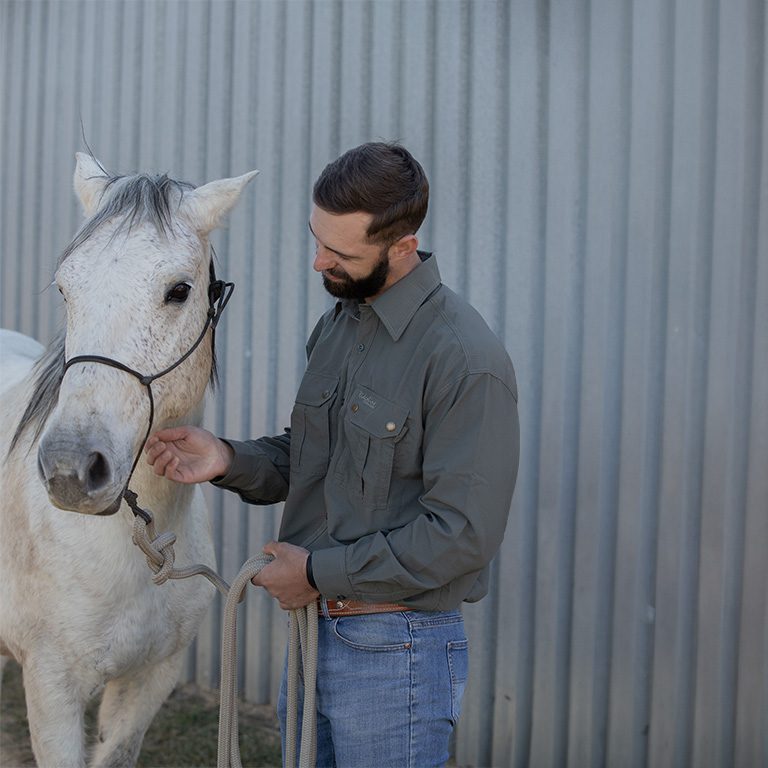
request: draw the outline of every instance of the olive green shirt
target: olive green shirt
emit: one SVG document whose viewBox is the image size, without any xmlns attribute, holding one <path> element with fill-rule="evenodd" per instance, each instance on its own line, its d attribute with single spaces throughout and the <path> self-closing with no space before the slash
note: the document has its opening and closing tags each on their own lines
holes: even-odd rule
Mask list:
<svg viewBox="0 0 768 768">
<path fill-rule="evenodd" d="M 236 452 L 230 471 L 215 484 L 236 491 L 247 503 L 268 504 L 285 500 L 279 538 L 312 550 L 313 574 L 320 593 L 329 598 L 402 603 L 425 610 L 446 610 L 483 597 L 488 589 L 488 567 L 503 538 L 518 467 L 519 431 L 515 374 L 507 352 L 476 310 L 441 283 L 435 257 L 420 252 L 422 263 L 369 304 L 343 300 L 321 317 L 307 344 L 308 364 L 298 391 L 290 425 L 283 435 L 242 442 L 228 441 Z"/>
</svg>

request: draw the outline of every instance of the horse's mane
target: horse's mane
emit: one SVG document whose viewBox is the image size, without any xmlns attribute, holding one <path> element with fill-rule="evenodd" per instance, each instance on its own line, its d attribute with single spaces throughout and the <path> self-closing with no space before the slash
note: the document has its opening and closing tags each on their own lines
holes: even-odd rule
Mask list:
<svg viewBox="0 0 768 768">
<path fill-rule="evenodd" d="M 34 366 L 34 383 L 32 393 L 10 444 L 8 455 L 12 452 L 21 436 L 28 425 L 35 423 L 36 427 L 34 437 L 34 442 L 38 439 L 47 420 L 56 405 L 61 382 L 63 377 L 65 346 L 65 331 L 60 331 Z"/>
<path fill-rule="evenodd" d="M 87 220 L 60 256 L 57 267 L 91 237 L 105 222 L 121 217 L 112 238 L 125 229 L 129 233 L 134 226 L 144 222 L 151 222 L 160 234 L 166 236 L 173 232 L 172 215 L 174 208 L 178 208 L 185 192 L 194 189 L 194 185 L 172 179 L 165 174 L 160 175 L 140 174 L 129 176 L 111 175 L 105 171 L 107 180 L 102 197 L 103 203 L 97 212 Z M 34 442 L 38 439 L 48 418 L 56 406 L 64 371 L 65 331 L 59 331 L 33 369 L 34 380 L 32 393 L 10 444 L 8 455 L 13 451 L 23 433 L 29 425 L 35 424 Z M 218 379 L 215 349 L 215 332 L 212 331 L 212 359 L 210 381 L 214 387 Z M 211 283 L 215 279 L 214 256 L 212 248 L 209 269 Z"/>
</svg>

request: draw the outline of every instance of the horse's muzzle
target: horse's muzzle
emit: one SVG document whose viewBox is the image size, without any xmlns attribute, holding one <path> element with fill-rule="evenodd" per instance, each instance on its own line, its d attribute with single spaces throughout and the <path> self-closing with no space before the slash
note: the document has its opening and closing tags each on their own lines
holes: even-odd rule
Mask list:
<svg viewBox="0 0 768 768">
<path fill-rule="evenodd" d="M 113 470 L 105 449 L 100 450 L 98 446 L 59 440 L 48 440 L 44 438 L 40 444 L 38 452 L 38 470 L 52 503 L 59 508 L 91 514 L 111 514 L 119 508 L 119 496 L 116 502 L 113 484 Z"/>
</svg>

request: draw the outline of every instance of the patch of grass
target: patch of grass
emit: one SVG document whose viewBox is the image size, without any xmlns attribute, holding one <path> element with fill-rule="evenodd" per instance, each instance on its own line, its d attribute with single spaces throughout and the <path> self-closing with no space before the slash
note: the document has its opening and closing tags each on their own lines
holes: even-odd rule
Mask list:
<svg viewBox="0 0 768 768">
<path fill-rule="evenodd" d="M 216 765 L 218 730 L 218 696 L 187 684 L 179 688 L 170 696 L 156 716 L 145 737 L 137 765 L 141 768 L 201 768 Z M 0 708 L 0 765 L 4 768 L 27 768 L 35 765 L 29 739 L 21 671 L 16 663 L 8 663 L 4 672 Z M 239 702 L 239 727 L 242 763 L 252 768 L 273 768 L 281 764 L 280 739 L 279 730 L 273 710 L 269 707 Z M 86 717 L 89 733 L 96 733 L 96 703 L 88 707 Z"/>
<path fill-rule="evenodd" d="M 9 662 L 3 671 L 2 690 L 2 697 L 0 701 L 0 765 L 4 768 L 22 768 L 22 766 L 35 766 L 34 758 L 29 741 L 27 717 L 22 680 L 21 669 L 16 663 Z"/>
</svg>

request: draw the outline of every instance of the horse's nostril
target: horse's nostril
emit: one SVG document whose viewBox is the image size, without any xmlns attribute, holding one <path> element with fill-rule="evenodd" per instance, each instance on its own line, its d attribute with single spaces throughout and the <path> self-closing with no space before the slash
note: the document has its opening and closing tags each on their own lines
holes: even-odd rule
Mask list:
<svg viewBox="0 0 768 768">
<path fill-rule="evenodd" d="M 86 473 L 86 481 L 89 491 L 97 490 L 107 484 L 110 474 L 109 466 L 103 454 L 99 452 L 94 452 L 90 454 Z"/>
</svg>

